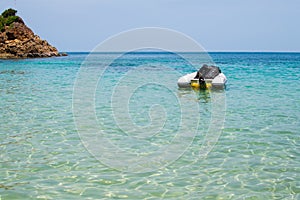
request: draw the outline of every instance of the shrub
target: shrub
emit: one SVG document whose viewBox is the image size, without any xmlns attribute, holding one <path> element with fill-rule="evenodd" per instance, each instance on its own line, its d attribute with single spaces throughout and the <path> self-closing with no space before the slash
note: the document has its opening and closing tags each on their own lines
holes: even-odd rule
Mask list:
<svg viewBox="0 0 300 200">
<path fill-rule="evenodd" d="M 5 25 L 8 26 L 12 24 L 13 22 L 17 22 L 19 19 L 19 17 L 17 16 L 10 16 L 6 18 L 5 21 Z"/>
<path fill-rule="evenodd" d="M 16 10 L 10 8 L 6 10 L 2 13 L 2 16 L 5 18 L 12 16 L 15 16 L 17 12 Z"/>
<path fill-rule="evenodd" d="M 1 16 L 0 14 L 0 32 L 3 32 L 5 30 L 5 26 L 10 26 L 13 22 L 17 22 L 24 23 L 22 19 L 20 17 L 16 16 L 17 11 L 13 9 L 10 8 L 10 9 L 5 10 L 2 14 Z"/>
<path fill-rule="evenodd" d="M 5 29 L 4 30 L 4 25 L 2 24 L 0 24 L 0 33 L 4 31 Z"/>
<path fill-rule="evenodd" d="M 0 17 L 0 32 L 4 31 L 5 25 L 5 20 L 1 15 Z"/>
</svg>

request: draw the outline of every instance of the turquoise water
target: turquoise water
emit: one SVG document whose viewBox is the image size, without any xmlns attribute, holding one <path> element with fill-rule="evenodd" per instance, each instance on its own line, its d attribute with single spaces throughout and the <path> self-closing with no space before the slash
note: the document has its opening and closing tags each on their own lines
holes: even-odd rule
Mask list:
<svg viewBox="0 0 300 200">
<path fill-rule="evenodd" d="M 180 139 L 185 148 L 179 157 L 156 168 L 151 165 L 152 170 L 137 173 L 119 168 L 115 163 L 120 160 L 122 166 L 132 166 L 131 160 L 127 160 L 117 155 L 109 160 L 102 161 L 85 143 L 84 137 L 77 131 L 73 100 L 74 85 L 81 65 L 88 54 L 82 53 L 71 53 L 68 57 L 44 59 L 14 60 L 4 60 L 0 61 L 0 193 L 0 199 L 182 199 L 300 199 L 300 158 L 299 154 L 300 106 L 300 53 L 210 53 L 211 57 L 227 76 L 228 82 L 225 91 L 201 92 L 177 89 L 176 80 L 170 78 L 168 69 L 158 70 L 156 66 L 164 65 L 182 74 L 192 72 L 192 68 L 185 62 L 173 54 L 159 53 L 141 53 L 128 55 L 115 61 L 98 82 L 95 91 L 95 114 L 99 123 L 99 129 L 105 132 L 110 142 L 139 157 L 154 152 L 171 143 L 170 140 L 180 128 L 182 108 L 192 111 L 199 107 L 196 113 L 186 117 L 191 123 L 194 115 L 202 116 L 196 133 L 189 144 L 190 137 Z M 140 125 L 134 130 L 126 117 L 122 115 L 122 105 L 114 104 L 114 96 L 117 102 L 124 97 L 121 93 L 112 93 L 115 87 L 130 70 L 140 65 L 145 65 L 149 78 L 145 80 L 151 81 L 151 74 L 159 74 L 161 79 L 168 82 L 169 89 L 158 84 L 147 84 L 140 87 L 136 87 L 128 102 L 129 115 L 133 124 Z M 214 95 L 221 95 L 226 98 L 224 121 L 224 127 L 211 151 L 204 157 L 200 155 L 205 136 L 213 117 Z M 95 55 L 95 60 L 90 64 L 93 68 L 112 55 Z M 89 124 L 89 112 L 87 108 L 87 118 L 82 124 Z M 197 54 L 188 54 L 189 58 L 197 60 Z M 138 138 L 128 137 L 125 129 Z M 129 79 L 128 85 L 139 84 Z M 153 115 L 151 127 L 151 109 L 154 109 Z M 178 108 L 178 102 L 185 103 Z M 106 156 L 107 152 L 97 152 Z M 188 134 L 189 126 L 184 131 Z M 99 143 L 99 148 L 106 145 Z"/>
</svg>

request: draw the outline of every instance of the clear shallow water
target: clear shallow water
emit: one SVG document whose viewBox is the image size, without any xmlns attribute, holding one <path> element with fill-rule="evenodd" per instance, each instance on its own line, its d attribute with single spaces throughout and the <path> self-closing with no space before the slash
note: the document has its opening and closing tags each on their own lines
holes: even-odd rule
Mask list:
<svg viewBox="0 0 300 200">
<path fill-rule="evenodd" d="M 292 53 L 210 53 L 211 57 L 227 76 L 228 82 L 226 90 L 226 111 L 224 128 L 217 143 L 206 158 L 199 157 L 199 150 L 210 122 L 212 103 L 210 93 L 196 93 L 191 90 L 178 90 L 177 96 L 194 106 L 199 104 L 201 118 L 199 130 L 193 141 L 182 156 L 174 162 L 155 171 L 144 173 L 130 173 L 116 170 L 104 165 L 92 156 L 82 143 L 76 129 L 72 111 L 73 86 L 79 69 L 87 54 L 75 53 L 67 57 L 43 59 L 0 61 L 0 180 L 0 194 L 2 199 L 155 199 L 163 198 L 176 199 L 300 199 L 300 184 L 299 130 L 300 126 L 300 54 Z M 168 114 L 164 128 L 164 134 L 157 134 L 152 137 L 154 141 L 150 141 L 147 151 L 155 151 L 157 146 L 167 144 L 169 136 L 178 129 L 178 124 L 180 120 L 178 108 L 174 106 L 174 102 L 169 100 L 169 91 L 163 88 L 149 85 L 139 89 L 129 104 L 130 114 L 134 123 L 142 125 L 150 124 L 148 112 L 152 104 L 161 103 Z M 100 81 L 96 96 L 100 97 L 104 95 L 111 96 L 109 86 L 119 80 L 117 75 L 126 73 L 132 66 L 143 64 L 148 66 L 161 64 L 169 66 L 183 73 L 191 72 L 189 67 L 169 54 L 152 54 L 148 53 L 131 55 L 114 63 L 113 68 L 104 74 L 103 82 Z M 96 98 L 96 114 L 103 130 L 107 132 L 110 139 L 117 144 L 125 145 L 118 140 L 126 138 L 120 128 L 115 126 L 114 119 L 110 112 L 110 98 Z M 140 154 L 144 147 L 143 143 L 129 141 L 131 150 Z M 143 104 L 144 91 L 153 94 L 151 98 Z M 168 79 L 168 72 L 159 71 L 163 79 Z"/>
</svg>

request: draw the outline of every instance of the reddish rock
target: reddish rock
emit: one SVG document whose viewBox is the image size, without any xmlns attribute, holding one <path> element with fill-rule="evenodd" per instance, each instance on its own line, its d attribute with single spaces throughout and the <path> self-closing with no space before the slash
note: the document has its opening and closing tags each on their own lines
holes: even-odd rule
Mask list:
<svg viewBox="0 0 300 200">
<path fill-rule="evenodd" d="M 44 57 L 48 57 L 65 55 L 67 54 L 60 54 L 56 48 L 52 46 L 45 40 L 40 39 L 40 37 L 34 34 L 32 30 L 26 26 L 21 18 L 16 22 L 12 23 L 10 26 L 5 26 L 4 31 L 0 32 L 0 58 L 29 58 Z"/>
</svg>

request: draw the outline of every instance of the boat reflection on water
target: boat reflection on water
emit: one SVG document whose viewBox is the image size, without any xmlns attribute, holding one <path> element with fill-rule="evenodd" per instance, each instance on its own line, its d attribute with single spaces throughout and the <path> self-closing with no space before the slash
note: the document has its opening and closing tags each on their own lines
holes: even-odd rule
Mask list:
<svg viewBox="0 0 300 200">
<path fill-rule="evenodd" d="M 202 103 L 209 103 L 212 99 L 213 96 L 225 96 L 226 88 L 227 87 L 217 88 L 203 89 L 192 87 L 188 88 L 178 88 L 177 96 L 180 98 L 186 98 L 191 100 L 192 101 L 196 101 Z"/>
</svg>

